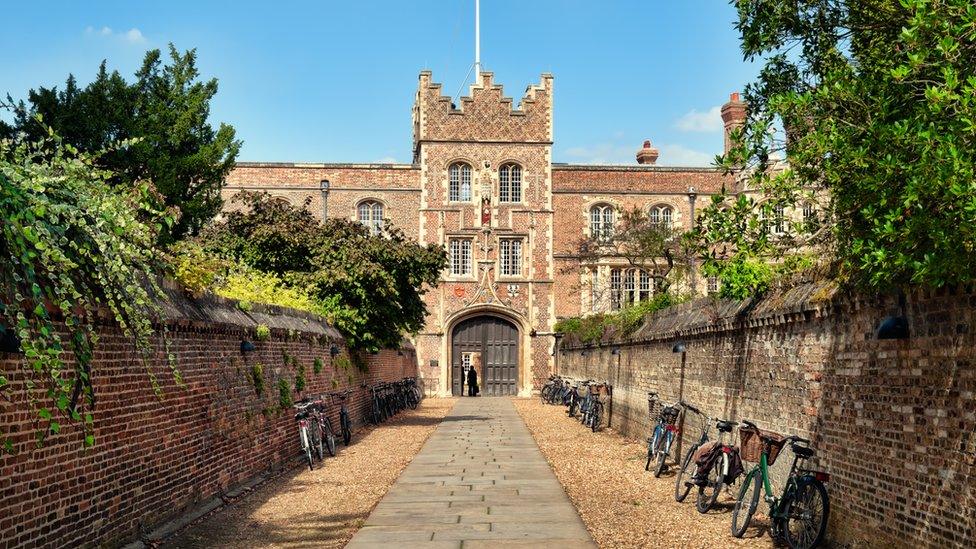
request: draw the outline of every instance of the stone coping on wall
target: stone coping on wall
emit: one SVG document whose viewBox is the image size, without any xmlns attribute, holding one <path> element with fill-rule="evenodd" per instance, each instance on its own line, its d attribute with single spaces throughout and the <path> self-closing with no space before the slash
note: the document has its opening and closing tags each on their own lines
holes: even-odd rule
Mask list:
<svg viewBox="0 0 976 549">
<path fill-rule="evenodd" d="M 166 324 L 175 327 L 187 327 L 199 329 L 234 328 L 251 330 L 260 324 L 267 325 L 269 329 L 300 332 L 317 336 L 323 336 L 336 341 L 344 341 L 343 336 L 320 315 L 285 307 L 258 303 L 253 303 L 246 312 L 240 308 L 237 300 L 225 298 L 208 293 L 200 296 L 190 296 L 177 282 L 166 280 L 160 285 L 166 297 L 160 304 Z"/>
<path fill-rule="evenodd" d="M 702 298 L 676 305 L 648 315 L 640 328 L 628 337 L 620 337 L 611 330 L 607 330 L 599 344 L 636 344 L 644 342 L 728 331 L 759 326 L 774 325 L 805 318 L 827 316 L 838 307 L 838 284 L 832 280 L 802 283 L 787 289 L 773 291 L 760 298 L 750 298 L 743 300 L 727 300 L 712 298 Z M 592 345 L 580 341 L 574 336 L 568 335 L 562 343 L 562 347 L 569 349 L 587 347 Z"/>
</svg>

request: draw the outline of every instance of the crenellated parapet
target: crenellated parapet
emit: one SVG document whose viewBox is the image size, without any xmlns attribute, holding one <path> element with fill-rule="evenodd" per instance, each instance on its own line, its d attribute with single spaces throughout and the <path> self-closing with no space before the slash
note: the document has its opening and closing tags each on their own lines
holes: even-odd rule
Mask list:
<svg viewBox="0 0 976 549">
<path fill-rule="evenodd" d="M 551 74 L 543 74 L 539 85 L 529 86 L 518 105 L 513 106 L 513 99 L 504 95 L 502 86 L 493 83 L 493 73 L 481 72 L 478 83 L 471 85 L 468 95 L 453 103 L 451 97 L 442 95 L 442 84 L 433 82 L 431 71 L 422 71 L 419 77 L 419 85 L 413 112 L 414 122 L 414 146 L 416 154 L 420 143 L 454 141 L 496 143 L 551 143 L 553 138 L 552 127 L 552 88 L 553 78 Z"/>
</svg>

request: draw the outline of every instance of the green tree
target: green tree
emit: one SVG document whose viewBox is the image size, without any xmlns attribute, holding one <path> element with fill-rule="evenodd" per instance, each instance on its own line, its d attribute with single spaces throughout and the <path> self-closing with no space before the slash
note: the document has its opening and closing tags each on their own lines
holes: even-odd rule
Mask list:
<svg viewBox="0 0 976 549">
<path fill-rule="evenodd" d="M 747 87 L 748 120 L 736 137 L 739 145 L 720 161 L 729 172 L 741 175 L 744 186 L 770 196 L 770 207 L 730 208 L 721 196 L 708 208 L 698 235 L 701 249 L 716 266 L 730 258 L 721 251 L 753 257 L 776 257 L 783 249 L 764 235 L 757 238 L 730 237 L 728 228 L 756 229 L 775 206 L 797 209 L 806 201 L 819 197 L 822 223 L 792 223 L 789 228 L 807 249 L 813 244 L 852 283 L 871 288 L 908 284 L 939 286 L 971 281 L 976 270 L 976 81 L 976 6 L 970 0 L 740 0 L 736 2 L 745 58 L 766 60 L 758 80 Z M 789 168 L 774 170 L 777 153 L 785 152 Z"/>
<path fill-rule="evenodd" d="M 199 81 L 195 49 L 181 53 L 170 44 L 168 64 L 164 64 L 159 50 L 148 51 L 131 85 L 116 71 L 109 73 L 103 60 L 94 82 L 81 89 L 69 74 L 63 90 L 41 87 L 28 93 L 27 102 L 15 103 L 8 94 L 6 105 L 14 111 L 14 124 L 0 126 L 0 133 L 10 138 L 22 133 L 35 142 L 44 136 L 48 124 L 68 143 L 84 151 L 108 151 L 98 157 L 99 165 L 113 173 L 111 183 L 129 185 L 142 181 L 151 182 L 157 194 L 157 207 L 171 209 L 177 214 L 175 223 L 160 232 L 160 240 L 167 243 L 196 233 L 219 212 L 222 206 L 220 192 L 240 150 L 241 142 L 236 139 L 234 127 L 221 123 L 216 130 L 209 124 L 210 102 L 218 90 L 217 80 Z M 112 147 L 119 140 L 127 140 L 125 147 Z M 38 123 L 38 114 L 44 122 Z"/>
<path fill-rule="evenodd" d="M 322 223 L 305 207 L 297 208 L 283 201 L 271 199 L 266 193 L 245 193 L 234 197 L 243 206 L 240 210 L 229 212 L 224 220 L 207 229 L 200 237 L 200 243 L 216 254 L 223 254 L 250 267 L 271 273 L 283 281 L 315 299 L 320 307 L 355 348 L 368 349 L 398 346 L 404 332 L 414 333 L 422 327 L 427 312 L 422 298 L 428 287 L 436 284 L 446 264 L 446 254 L 442 246 L 418 244 L 393 227 L 387 226 L 382 236 L 373 235 L 363 224 L 342 219 L 329 219 Z"/>
</svg>

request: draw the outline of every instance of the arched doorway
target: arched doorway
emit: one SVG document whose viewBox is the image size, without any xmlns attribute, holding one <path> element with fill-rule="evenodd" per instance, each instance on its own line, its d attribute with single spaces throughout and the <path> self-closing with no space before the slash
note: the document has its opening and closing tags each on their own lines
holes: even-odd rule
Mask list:
<svg viewBox="0 0 976 549">
<path fill-rule="evenodd" d="M 451 332 L 452 360 L 452 391 L 455 396 L 461 395 L 464 365 L 470 365 L 480 354 L 483 370 L 479 383 L 481 394 L 488 396 L 516 395 L 518 391 L 519 361 L 519 335 L 517 327 L 511 322 L 496 316 L 484 315 L 467 319 L 457 324 Z"/>
</svg>

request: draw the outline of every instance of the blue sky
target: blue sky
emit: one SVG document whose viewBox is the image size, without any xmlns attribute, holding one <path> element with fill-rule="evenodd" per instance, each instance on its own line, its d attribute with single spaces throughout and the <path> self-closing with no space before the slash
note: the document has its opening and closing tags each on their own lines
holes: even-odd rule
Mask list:
<svg viewBox="0 0 976 549">
<path fill-rule="evenodd" d="M 42 11 L 35 2 L 15 2 L 4 9 L 8 24 L 0 36 L 0 93 L 23 97 L 31 86 L 61 84 L 69 72 L 87 84 L 102 59 L 129 78 L 138 67 L 145 51 L 174 43 L 179 49 L 197 48 L 201 73 L 219 78 L 220 90 L 212 105 L 212 120 L 231 123 L 245 142 L 239 160 L 338 162 L 410 161 L 411 133 L 410 112 L 420 69 L 430 69 L 447 94 L 455 95 L 473 61 L 473 0 L 430 0 L 349 2 L 168 1 L 164 2 L 48 1 Z M 634 164 L 634 154 L 645 138 L 661 149 L 660 165 L 707 165 L 723 145 L 718 107 L 757 74 L 757 67 L 743 62 L 734 26 L 735 10 L 724 0 L 529 0 L 482 0 L 482 63 L 517 101 L 543 71 L 555 74 L 555 162 Z"/>
</svg>

